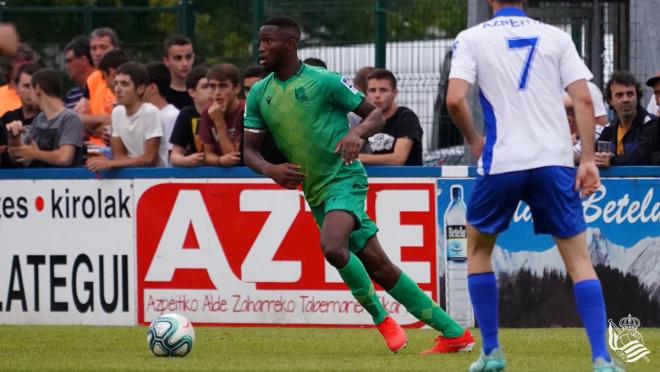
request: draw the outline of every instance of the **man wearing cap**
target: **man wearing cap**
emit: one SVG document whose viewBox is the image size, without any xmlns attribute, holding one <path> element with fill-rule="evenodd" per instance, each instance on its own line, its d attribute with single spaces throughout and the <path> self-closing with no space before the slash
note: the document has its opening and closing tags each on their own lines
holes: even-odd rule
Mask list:
<svg viewBox="0 0 660 372">
<path fill-rule="evenodd" d="M 660 72 L 653 77 L 647 80 L 646 85 L 652 88 L 654 95 L 652 96 L 647 108 L 647 112 L 648 111 L 655 114 L 660 117 Z M 660 118 L 655 121 L 655 129 L 654 139 L 652 140 L 653 146 L 651 158 L 652 164 L 656 165 L 660 165 Z"/>
</svg>

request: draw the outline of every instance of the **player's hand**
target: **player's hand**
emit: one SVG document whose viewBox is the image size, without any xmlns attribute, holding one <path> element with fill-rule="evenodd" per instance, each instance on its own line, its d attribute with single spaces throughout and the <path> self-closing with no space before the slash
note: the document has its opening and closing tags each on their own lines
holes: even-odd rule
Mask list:
<svg viewBox="0 0 660 372">
<path fill-rule="evenodd" d="M 240 152 L 233 152 L 222 155 L 219 160 L 220 166 L 226 167 L 230 167 L 235 166 L 239 164 L 241 160 L 240 156 Z"/>
<path fill-rule="evenodd" d="M 201 152 L 197 152 L 184 157 L 186 166 L 191 167 L 195 167 L 202 166 L 204 163 L 205 157 L 205 153 Z"/>
<path fill-rule="evenodd" d="M 25 128 L 23 126 L 22 122 L 18 120 L 14 120 L 6 125 L 6 131 L 9 135 L 13 137 L 17 137 L 21 134 L 25 132 Z"/>
<path fill-rule="evenodd" d="M 226 104 L 220 104 L 214 101 L 211 105 L 208 110 L 208 113 L 213 122 L 216 124 L 223 122 L 224 122 L 224 117 L 226 110 Z"/>
<path fill-rule="evenodd" d="M 480 158 L 483 150 L 484 144 L 484 137 L 480 135 L 477 135 L 472 141 L 468 143 L 472 154 L 476 159 Z"/>
<path fill-rule="evenodd" d="M 341 154 L 343 160 L 346 165 L 353 163 L 359 156 L 360 151 L 362 147 L 365 142 L 360 136 L 351 130 L 338 142 L 335 149 L 335 153 Z"/>
<path fill-rule="evenodd" d="M 595 192 L 601 185 L 598 168 L 594 161 L 581 161 L 579 165 L 577 170 L 575 186 L 575 190 L 581 192 L 581 196 L 589 196 Z"/>
<path fill-rule="evenodd" d="M 106 170 L 110 170 L 112 167 L 112 161 L 104 156 L 98 155 L 100 156 L 93 156 L 88 159 L 86 165 L 88 169 L 92 172 L 98 172 Z"/>
<path fill-rule="evenodd" d="M 274 180 L 279 185 L 288 189 L 295 189 L 303 182 L 305 175 L 299 171 L 301 167 L 299 165 L 288 163 L 283 163 L 285 164 L 271 165 L 264 170 L 264 174 Z"/>
<path fill-rule="evenodd" d="M 597 167 L 601 167 L 606 168 L 610 166 L 610 161 L 611 159 L 614 155 L 611 153 L 599 152 L 595 152 L 594 155 L 594 160 Z"/>
</svg>

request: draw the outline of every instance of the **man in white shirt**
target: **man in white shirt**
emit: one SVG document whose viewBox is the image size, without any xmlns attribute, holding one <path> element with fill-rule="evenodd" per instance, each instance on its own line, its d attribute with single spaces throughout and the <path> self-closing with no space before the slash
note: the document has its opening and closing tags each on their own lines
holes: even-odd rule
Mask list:
<svg viewBox="0 0 660 372">
<path fill-rule="evenodd" d="M 108 159 L 102 156 L 96 156 L 89 159 L 86 166 L 93 172 L 130 167 L 161 167 L 167 165 L 167 148 L 162 125 L 157 108 L 149 103 L 143 103 L 142 98 L 148 83 L 148 74 L 144 66 L 133 62 L 129 62 L 122 65 L 117 69 L 115 77 L 114 91 L 118 104 L 112 111 L 112 135 L 111 142 L 113 159 Z"/>
<path fill-rule="evenodd" d="M 453 57 L 447 96 L 447 107 L 456 125 L 465 137 L 474 156 L 479 157 L 477 179 L 468 204 L 467 216 L 468 262 L 468 287 L 473 307 L 483 338 L 483 348 L 480 358 L 470 366 L 470 372 L 504 370 L 506 364 L 498 341 L 498 290 L 491 257 L 497 235 L 506 229 L 520 201 L 524 200 L 531 208 L 536 233 L 550 234 L 554 237 L 573 283 L 578 312 L 589 338 L 595 371 L 615 371 L 605 344 L 606 316 L 602 290 L 588 255 L 584 220 L 579 190 L 585 195 L 593 193 L 601 185 L 594 157 L 594 110 L 586 82 L 593 77 L 579 56 L 569 35 L 556 28 L 527 17 L 522 9 L 524 0 L 487 0 L 495 13 L 492 19 L 460 33 L 453 45 Z M 573 167 L 573 155 L 570 133 L 562 103 L 562 93 L 566 89 L 574 103 L 579 136 L 583 141 L 583 154 L 577 173 Z M 478 83 L 485 124 L 485 139 L 476 130 L 467 98 L 470 84 Z"/>
<path fill-rule="evenodd" d="M 167 143 L 168 152 L 172 150 L 172 146 L 169 142 L 179 111 L 174 105 L 168 103 L 164 95 L 170 84 L 170 72 L 164 64 L 160 62 L 149 63 L 145 66 L 149 75 L 149 83 L 145 90 L 144 101 L 153 104 L 159 110 L 159 114 L 164 130 L 164 138 Z"/>
</svg>

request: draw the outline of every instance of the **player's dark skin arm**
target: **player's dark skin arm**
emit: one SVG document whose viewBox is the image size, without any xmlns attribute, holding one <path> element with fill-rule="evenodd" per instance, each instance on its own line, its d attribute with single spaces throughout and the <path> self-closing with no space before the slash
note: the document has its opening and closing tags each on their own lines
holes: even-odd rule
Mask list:
<svg viewBox="0 0 660 372">
<path fill-rule="evenodd" d="M 243 136 L 244 146 L 244 162 L 249 168 L 256 172 L 264 175 L 272 179 L 281 186 L 290 189 L 295 189 L 303 182 L 305 175 L 299 172 L 300 165 L 290 163 L 286 163 L 275 165 L 270 163 L 264 159 L 260 152 L 265 134 L 266 133 L 257 133 L 246 129 Z"/>
<path fill-rule="evenodd" d="M 363 118 L 362 122 L 358 125 L 352 128 L 338 143 L 335 152 L 341 154 L 345 164 L 349 164 L 356 160 L 365 141 L 369 137 L 381 131 L 385 124 L 385 119 L 381 110 L 365 99 L 354 112 L 358 115 Z"/>
</svg>

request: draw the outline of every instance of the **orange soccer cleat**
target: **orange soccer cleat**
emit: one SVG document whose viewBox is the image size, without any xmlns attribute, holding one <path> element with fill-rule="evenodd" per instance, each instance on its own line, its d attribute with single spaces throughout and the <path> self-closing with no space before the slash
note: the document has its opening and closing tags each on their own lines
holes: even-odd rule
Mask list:
<svg viewBox="0 0 660 372">
<path fill-rule="evenodd" d="M 382 323 L 377 325 L 378 330 L 384 338 L 388 347 L 391 351 L 395 353 L 405 347 L 407 343 L 407 337 L 403 329 L 393 318 L 388 316 Z"/>
<path fill-rule="evenodd" d="M 445 353 L 468 352 L 472 350 L 475 344 L 475 341 L 471 333 L 466 329 L 463 335 L 459 337 L 455 338 L 446 338 L 442 336 L 438 336 L 435 340 L 435 344 L 432 348 L 425 351 L 421 354 L 427 355 L 441 353 Z"/>
</svg>

